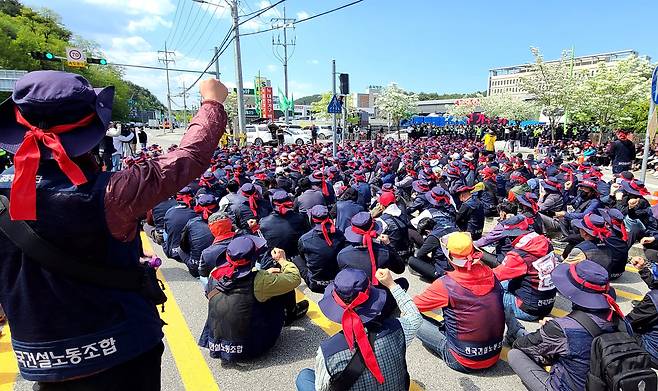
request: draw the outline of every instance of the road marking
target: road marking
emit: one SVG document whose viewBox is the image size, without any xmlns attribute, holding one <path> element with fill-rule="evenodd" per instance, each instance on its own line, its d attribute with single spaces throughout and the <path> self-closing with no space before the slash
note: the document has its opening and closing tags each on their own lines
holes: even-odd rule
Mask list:
<svg viewBox="0 0 658 391">
<path fill-rule="evenodd" d="M 11 331 L 8 324 L 3 329 L 3 335 L 0 335 L 0 391 L 13 391 L 15 382 L 18 374 L 18 367 L 16 358 L 11 343 Z"/>
<path fill-rule="evenodd" d="M 625 298 L 631 300 L 636 300 L 640 301 L 643 300 L 643 296 L 633 293 L 622 290 L 615 287 L 614 286 L 617 296 Z"/>
<path fill-rule="evenodd" d="M 626 265 L 625 268 L 626 271 L 636 273 L 640 272 L 637 270 L 639 269 L 637 269 L 631 265 Z"/>
<path fill-rule="evenodd" d="M 215 390 L 219 391 L 219 388 L 209 367 L 198 346 L 196 341 L 193 337 L 182 313 L 171 290 L 162 273 L 158 270 L 158 278 L 162 281 L 165 286 L 165 293 L 168 299 L 165 305 L 165 312 L 161 314 L 162 318 L 167 324 L 164 328 L 164 332 L 167 344 L 171 352 L 186 390 L 191 391 L 210 391 Z M 154 254 L 150 241 L 146 235 L 142 232 L 142 241 L 144 252 L 150 255 Z"/>
</svg>

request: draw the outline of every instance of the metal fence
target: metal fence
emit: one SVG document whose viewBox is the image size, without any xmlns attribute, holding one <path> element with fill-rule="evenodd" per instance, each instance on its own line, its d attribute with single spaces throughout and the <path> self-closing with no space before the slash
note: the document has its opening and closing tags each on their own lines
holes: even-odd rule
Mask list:
<svg viewBox="0 0 658 391">
<path fill-rule="evenodd" d="M 8 70 L 0 69 L 0 91 L 10 92 L 13 91 L 16 81 L 20 78 L 27 73 L 27 71 L 21 70 Z"/>
</svg>

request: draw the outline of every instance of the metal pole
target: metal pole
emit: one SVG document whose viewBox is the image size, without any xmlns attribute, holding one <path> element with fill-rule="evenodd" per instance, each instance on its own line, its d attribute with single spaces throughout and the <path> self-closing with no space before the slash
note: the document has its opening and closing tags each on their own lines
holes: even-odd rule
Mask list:
<svg viewBox="0 0 658 391">
<path fill-rule="evenodd" d="M 332 149 L 334 159 L 337 155 L 337 118 L 336 113 L 332 113 L 332 121 L 333 141 L 333 145 Z M 335 59 L 332 62 L 332 94 L 333 92 L 332 99 L 336 94 L 336 64 Z"/>
<path fill-rule="evenodd" d="M 215 54 L 216 58 L 215 63 L 215 76 L 218 81 L 220 79 L 219 64 L 219 48 L 217 47 L 215 47 Z"/>
<path fill-rule="evenodd" d="M 650 136 L 649 131 L 650 125 L 655 109 L 655 104 L 652 99 L 651 101 L 649 113 L 648 117 L 644 148 L 641 172 L 641 179 L 644 183 L 646 176 L 646 172 L 649 152 L 650 142 Z"/>
<path fill-rule="evenodd" d="M 283 64 L 284 70 L 284 91 L 287 102 L 289 94 L 288 89 L 288 54 L 287 48 L 288 44 L 287 39 L 287 29 L 284 25 L 283 31 L 284 42 L 283 46 L 284 50 L 284 60 Z M 285 111 L 285 122 L 288 126 L 290 124 L 289 119 L 289 108 L 287 107 Z M 283 14 L 284 24 L 286 23 L 286 16 L 285 5 L 283 8 Z"/>
<path fill-rule="evenodd" d="M 169 68 L 168 64 L 169 64 L 168 54 L 166 42 L 165 43 L 165 51 L 164 49 L 165 59 L 166 76 L 167 82 L 167 99 L 168 119 L 168 123 L 169 121 L 171 131 L 173 132 L 173 125 L 171 113 L 171 100 L 170 89 L 169 72 Z"/>
<path fill-rule="evenodd" d="M 185 87 L 185 83 L 183 80 L 183 99 L 184 107 L 183 105 L 184 111 L 184 116 L 183 118 L 184 128 L 187 129 L 188 122 L 187 115 L 186 96 L 187 95 Z"/>
<path fill-rule="evenodd" d="M 233 18 L 233 22 L 235 42 L 235 58 L 237 93 L 238 125 L 239 123 L 238 131 L 241 135 L 246 133 L 246 123 L 244 103 L 243 80 L 241 58 L 239 26 L 238 7 L 238 0 L 233 0 L 231 8 Z"/>
</svg>

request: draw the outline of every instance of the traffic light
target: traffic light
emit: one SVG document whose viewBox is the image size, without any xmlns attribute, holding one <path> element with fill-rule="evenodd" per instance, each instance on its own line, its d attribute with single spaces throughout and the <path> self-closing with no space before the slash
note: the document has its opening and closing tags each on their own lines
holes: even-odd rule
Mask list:
<svg viewBox="0 0 658 391">
<path fill-rule="evenodd" d="M 348 95 L 349 93 L 349 74 L 342 73 L 339 75 L 340 85 L 340 93 L 343 95 Z"/>
<path fill-rule="evenodd" d="M 103 58 L 87 58 L 87 63 L 93 64 L 106 65 L 107 65 L 107 60 Z"/>
<path fill-rule="evenodd" d="M 33 52 L 29 52 L 30 56 L 35 59 L 49 61 L 60 61 L 53 53 L 49 52 L 45 52 L 31 51 Z"/>
</svg>

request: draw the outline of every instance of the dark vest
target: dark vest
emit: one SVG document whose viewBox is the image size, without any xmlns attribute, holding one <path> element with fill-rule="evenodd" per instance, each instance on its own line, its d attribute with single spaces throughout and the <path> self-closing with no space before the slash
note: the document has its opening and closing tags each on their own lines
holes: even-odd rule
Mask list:
<svg viewBox="0 0 658 391">
<path fill-rule="evenodd" d="M 303 192 L 295 201 L 295 205 L 298 211 L 305 214 L 314 206 L 319 205 L 325 205 L 326 203 L 325 198 L 320 190 L 314 189 L 310 189 Z"/>
<path fill-rule="evenodd" d="M 373 350 L 380 368 L 384 377 L 384 384 L 379 384 L 367 367 L 349 390 L 368 390 L 397 391 L 409 389 L 410 380 L 406 363 L 406 344 L 403 330 L 398 320 L 386 319 L 380 327 L 373 327 L 368 331 L 377 333 L 373 346 Z M 321 350 L 324 357 L 327 372 L 333 377 L 341 373 L 347 366 L 355 352 L 350 351 L 342 331 L 321 343 Z"/>
<path fill-rule="evenodd" d="M 443 308 L 446 330 L 446 335 L 449 349 L 460 356 L 471 360 L 478 361 L 489 359 L 500 354 L 503 343 L 503 335 L 505 324 L 503 301 L 503 290 L 500 284 L 496 279 L 494 289 L 483 296 L 478 296 L 460 285 L 449 276 L 445 275 L 441 278 L 449 294 L 449 305 Z"/>
<path fill-rule="evenodd" d="M 514 249 L 509 252 L 517 253 L 525 262 L 528 272 L 524 275 L 513 279 L 509 282 L 508 291 L 522 301 L 520 309 L 529 314 L 540 318 L 548 315 L 552 310 L 555 301 L 556 289 L 551 280 L 550 274 L 554 268 L 553 260 L 549 259 L 539 263 L 535 263 L 539 258 L 527 252 L 520 249 Z"/>
<path fill-rule="evenodd" d="M 389 236 L 391 246 L 396 249 L 400 253 L 407 253 L 409 249 L 409 238 L 408 227 L 412 225 L 403 219 L 403 215 L 395 216 L 384 213 L 381 215 L 381 219 L 386 223 L 387 227 L 384 233 Z"/>
<path fill-rule="evenodd" d="M 311 289 L 320 293 L 324 292 L 324 288 L 334 279 L 339 270 L 337 262 L 337 258 L 339 251 L 345 246 L 345 239 L 342 233 L 338 230 L 333 234 L 329 234 L 333 244 L 330 247 L 325 240 L 321 230 L 318 228 L 314 228 L 300 237 L 298 245 L 301 254 L 305 260 L 308 270 L 307 283 Z"/>
<path fill-rule="evenodd" d="M 641 335 L 642 345 L 644 348 L 651 356 L 654 363 L 658 363 L 658 323 L 651 325 L 651 329 L 643 334 Z M 658 290 L 655 289 L 648 292 L 647 294 L 650 298 L 655 306 L 655 309 L 658 313 Z"/>
<path fill-rule="evenodd" d="M 351 218 L 358 213 L 363 211 L 366 209 L 359 204 L 353 201 L 349 200 L 341 200 L 337 202 L 336 207 L 337 214 L 336 219 L 336 225 L 337 229 L 343 232 L 350 227 L 351 223 Z"/>
<path fill-rule="evenodd" d="M 255 272 L 244 278 L 232 281 L 229 286 L 222 287 L 221 283 L 211 279 L 209 283 L 209 289 L 219 285 L 221 292 L 213 297 L 209 303 L 208 319 L 204 331 L 198 345 L 209 348 L 211 357 L 231 362 L 255 358 L 266 352 L 276 343 L 284 324 L 284 310 L 283 301 L 276 297 L 262 303 L 257 300 L 254 295 L 254 280 Z"/>
<path fill-rule="evenodd" d="M 628 260 L 629 248 L 627 242 L 617 236 L 614 234 L 604 240 L 606 246 L 611 258 L 611 262 L 609 272 L 611 278 L 618 278 L 623 274 Z"/>
<path fill-rule="evenodd" d="M 177 206 L 177 201 L 173 199 L 169 199 L 162 202 L 155 206 L 152 210 L 152 216 L 155 228 L 159 230 L 164 230 L 164 226 L 165 216 L 166 212 L 171 208 Z"/>
<path fill-rule="evenodd" d="M 309 227 L 308 219 L 299 213 L 292 211 L 288 211 L 285 215 L 281 216 L 278 212 L 274 212 L 260 221 L 260 229 L 263 236 L 266 239 L 268 247 L 271 249 L 276 247 L 285 250 L 287 256 L 292 257 L 298 255 L 298 241 L 301 236 L 308 231 Z"/>
<path fill-rule="evenodd" d="M 568 353 L 565 355 L 560 355 L 551 368 L 550 373 L 550 384 L 553 390 L 566 391 L 570 391 L 574 390 L 572 385 L 577 386 L 576 390 L 583 390 L 590 366 L 590 355 L 593 338 L 578 322 L 569 317 L 553 319 L 562 329 L 566 337 Z M 613 327 L 611 323 L 606 322 L 596 316 L 588 314 L 604 331 L 613 331 Z"/>
<path fill-rule="evenodd" d="M 229 238 L 219 242 L 211 244 L 210 246 L 202 251 L 201 256 L 199 263 L 198 269 L 200 276 L 207 277 L 210 273 L 219 263 L 224 261 L 227 247 L 233 238 Z"/>
<path fill-rule="evenodd" d="M 201 216 L 197 216 L 187 222 L 185 229 L 186 231 L 185 246 L 181 245 L 181 249 L 186 252 L 188 256 L 185 263 L 190 267 L 198 268 L 199 261 L 201 257 L 202 251 L 209 247 L 213 243 L 214 237 L 210 231 L 207 222 L 203 220 Z"/>
<path fill-rule="evenodd" d="M 161 321 L 154 305 L 138 293 L 101 288 L 64 278 L 42 269 L 37 262 L 29 259 L 4 236 L 0 235 L 0 301 L 12 324 L 12 342 L 22 377 L 32 381 L 59 381 L 87 375 L 122 364 L 153 348 L 163 338 Z M 112 237 L 105 222 L 104 195 L 111 173 L 87 174 L 88 183 L 75 188 L 52 162 L 45 162 L 39 170 L 37 180 L 37 221 L 28 223 L 41 237 L 66 252 L 84 261 L 125 267 L 139 264 L 139 235 L 130 242 L 121 242 Z M 9 197 L 14 168 L 10 168 L 0 176 L 0 193 Z"/>
<path fill-rule="evenodd" d="M 602 266 L 610 273 L 612 266 L 612 262 L 611 255 L 610 251 L 608 247 L 605 243 L 598 240 L 599 239 L 594 239 L 594 241 L 587 240 L 583 241 L 574 247 L 581 250 L 585 255 L 587 259 L 595 262 Z"/>
<path fill-rule="evenodd" d="M 363 182 L 359 182 L 351 186 L 358 191 L 358 198 L 356 202 L 360 205 L 365 209 L 370 205 L 372 195 L 369 183 Z"/>
<path fill-rule="evenodd" d="M 183 229 L 189 220 L 196 217 L 197 215 L 192 209 L 181 205 L 171 208 L 166 212 L 164 220 L 165 238 L 163 245 L 163 250 L 168 257 L 179 260 L 181 259 L 178 253 Z"/>
</svg>

